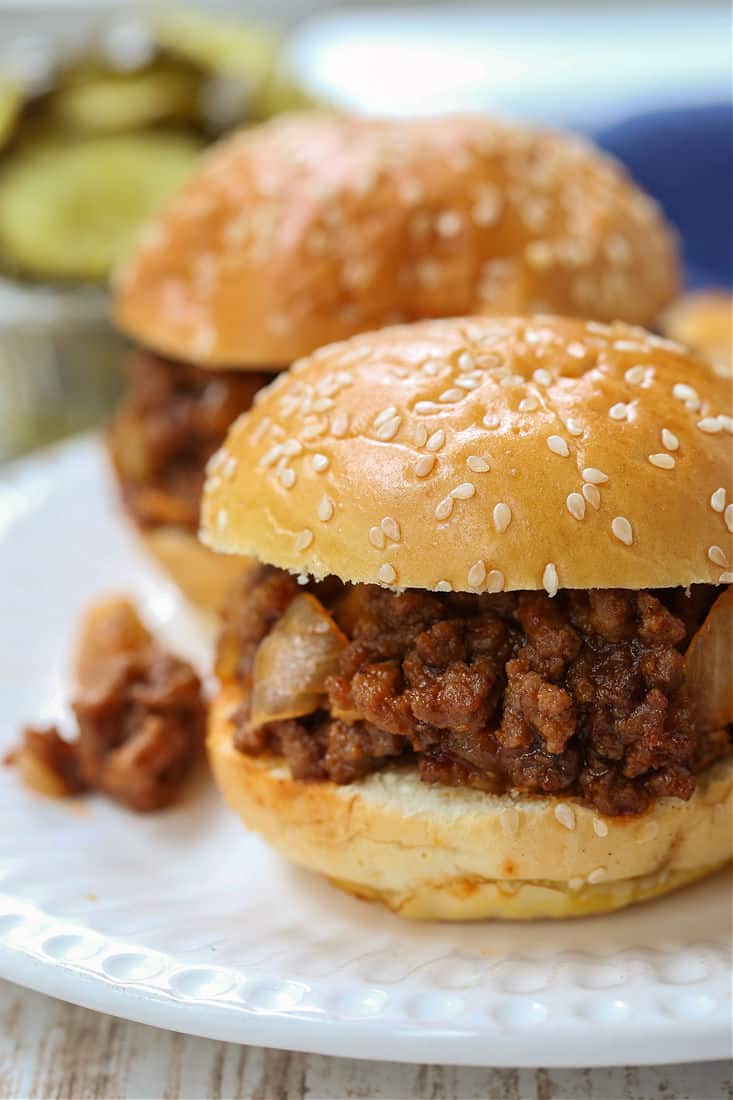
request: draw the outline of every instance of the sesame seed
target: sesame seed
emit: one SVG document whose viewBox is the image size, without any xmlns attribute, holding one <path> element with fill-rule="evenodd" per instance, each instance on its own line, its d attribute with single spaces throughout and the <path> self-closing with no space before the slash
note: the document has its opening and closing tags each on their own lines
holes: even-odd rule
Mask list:
<svg viewBox="0 0 733 1100">
<path fill-rule="evenodd" d="M 607 874 L 606 868 L 602 867 L 598 867 L 589 873 L 587 877 L 588 884 L 595 884 L 599 883 L 605 879 Z"/>
<path fill-rule="evenodd" d="M 532 377 L 537 384 L 544 386 L 549 386 L 552 381 L 552 377 L 549 371 L 543 368 L 539 368 L 534 371 Z"/>
<path fill-rule="evenodd" d="M 597 836 L 602 837 L 606 837 L 609 831 L 608 826 L 602 818 L 598 817 L 594 817 L 593 822 L 593 829 Z"/>
<path fill-rule="evenodd" d="M 584 483 L 582 487 L 582 494 L 585 500 L 596 510 L 600 509 L 601 500 L 600 493 L 596 485 L 589 483 Z"/>
<path fill-rule="evenodd" d="M 460 388 L 452 387 L 440 394 L 439 399 L 440 402 L 447 403 L 454 402 L 460 400 L 462 396 L 462 392 Z"/>
<path fill-rule="evenodd" d="M 569 878 L 568 885 L 571 890 L 576 891 L 580 890 L 585 884 L 585 880 L 581 877 L 575 877 Z"/>
<path fill-rule="evenodd" d="M 399 195 L 401 200 L 405 205 L 412 206 L 418 204 L 423 199 L 424 193 L 422 185 L 415 179 L 408 178 L 402 181 L 399 187 Z"/>
<path fill-rule="evenodd" d="M 439 520 L 444 520 L 450 517 L 453 510 L 454 501 L 452 497 L 448 496 L 441 501 L 435 508 L 435 517 Z"/>
<path fill-rule="evenodd" d="M 569 448 L 565 439 L 558 435 L 552 435 L 547 438 L 548 448 L 554 453 L 562 457 L 567 457 L 569 454 Z"/>
<path fill-rule="evenodd" d="M 572 516 L 578 520 L 584 519 L 586 510 L 586 503 L 582 495 L 576 492 L 571 492 L 566 499 L 566 505 L 569 512 Z"/>
<path fill-rule="evenodd" d="M 228 521 L 228 512 L 224 509 L 220 509 L 217 515 L 217 527 L 219 531 L 223 531 L 227 527 Z"/>
<path fill-rule="evenodd" d="M 554 815 L 558 822 L 564 827 L 569 830 L 575 829 L 576 825 L 576 819 L 574 810 L 568 804 L 560 802 L 554 807 Z"/>
<path fill-rule="evenodd" d="M 430 452 L 437 452 L 444 446 L 446 437 L 444 429 L 438 429 L 430 435 L 425 445 Z"/>
<path fill-rule="evenodd" d="M 389 441 L 396 435 L 401 423 L 401 417 L 395 416 L 381 424 L 376 433 L 379 440 L 384 441 Z"/>
<path fill-rule="evenodd" d="M 486 583 L 486 589 L 488 593 L 495 594 L 500 592 L 503 590 L 505 582 L 504 574 L 500 570 L 494 569 L 488 572 Z"/>
<path fill-rule="evenodd" d="M 676 461 L 674 457 L 667 453 L 655 453 L 648 456 L 650 463 L 656 467 L 663 469 L 671 469 L 675 467 Z"/>
<path fill-rule="evenodd" d="M 339 412 L 335 413 L 331 421 L 331 432 L 334 437 L 341 438 L 345 435 L 348 429 L 348 417 L 346 413 L 340 410 Z"/>
<path fill-rule="evenodd" d="M 485 580 L 486 576 L 486 568 L 483 561 L 479 560 L 469 569 L 467 580 L 470 587 L 475 588 L 479 588 Z"/>
<path fill-rule="evenodd" d="M 452 592 L 452 586 L 449 581 L 445 580 L 439 580 L 435 586 L 435 591 L 440 592 Z"/>
<path fill-rule="evenodd" d="M 375 418 L 373 423 L 374 429 L 378 428 L 388 421 L 394 418 L 397 414 L 397 408 L 394 406 L 389 406 L 380 411 Z"/>
<path fill-rule="evenodd" d="M 626 545 L 631 545 L 633 542 L 633 530 L 631 524 L 627 518 L 622 516 L 617 516 L 612 520 L 611 527 L 612 532 L 617 539 Z"/>
<path fill-rule="evenodd" d="M 491 412 L 487 412 L 482 419 L 482 424 L 489 429 L 494 429 L 498 427 L 500 423 L 500 417 L 496 414 Z"/>
<path fill-rule="evenodd" d="M 451 210 L 447 210 L 440 213 L 435 220 L 435 228 L 439 236 L 446 238 L 450 238 L 460 234 L 462 223 L 461 215 L 457 211 Z"/>
<path fill-rule="evenodd" d="M 303 449 L 301 443 L 296 439 L 291 438 L 284 441 L 281 446 L 281 453 L 286 456 L 293 457 L 300 455 Z"/>
<path fill-rule="evenodd" d="M 489 472 L 491 468 L 490 462 L 478 455 L 469 455 L 466 460 L 467 467 L 474 473 L 482 473 Z"/>
<path fill-rule="evenodd" d="M 726 490 L 724 487 L 720 487 L 711 494 L 710 500 L 710 504 L 713 510 L 718 513 L 723 513 L 726 506 Z"/>
<path fill-rule="evenodd" d="M 520 818 L 517 810 L 512 807 L 510 807 L 501 811 L 499 818 L 502 831 L 509 836 L 516 836 L 519 829 Z"/>
<path fill-rule="evenodd" d="M 679 439 L 673 432 L 666 428 L 663 428 L 661 432 L 661 437 L 663 445 L 667 450 L 676 451 L 679 447 Z"/>
<path fill-rule="evenodd" d="M 318 518 L 323 522 L 328 522 L 333 517 L 334 511 L 334 504 L 332 498 L 325 494 L 321 499 L 318 505 L 317 512 Z"/>
<path fill-rule="evenodd" d="M 510 506 L 504 502 L 499 502 L 494 506 L 493 513 L 493 521 L 495 528 L 498 533 L 503 533 L 510 525 L 512 518 L 512 514 Z"/>
<path fill-rule="evenodd" d="M 310 578 L 307 573 L 301 573 L 297 575 L 296 579 L 299 586 L 306 586 L 309 582 Z"/>
<path fill-rule="evenodd" d="M 583 468 L 582 475 L 584 481 L 594 484 L 603 484 L 609 480 L 607 475 L 604 472 L 597 468 L 591 467 Z"/>
<path fill-rule="evenodd" d="M 690 400 L 695 401 L 699 400 L 697 392 L 689 385 L 682 383 L 676 383 L 673 387 L 673 395 L 677 400 L 686 401 Z"/>
<path fill-rule="evenodd" d="M 434 402 L 426 400 L 418 401 L 415 406 L 415 411 L 419 414 L 428 414 L 434 412 L 439 406 Z"/>
<path fill-rule="evenodd" d="M 380 566 L 377 574 L 379 581 L 385 584 L 393 584 L 396 580 L 397 575 L 393 566 L 389 563 L 385 563 Z"/>
<path fill-rule="evenodd" d="M 260 467 L 265 469 L 271 466 L 282 453 L 282 449 L 280 444 L 275 444 L 261 457 L 258 464 Z"/>
<path fill-rule="evenodd" d="M 473 206 L 471 214 L 474 222 L 480 227 L 485 228 L 495 224 L 500 216 L 502 205 L 501 196 L 497 188 L 490 191 L 486 188 L 482 193 Z"/>
<path fill-rule="evenodd" d="M 566 428 L 569 433 L 574 436 L 580 436 L 583 432 L 583 428 L 579 421 L 569 417 L 566 422 Z"/>
<path fill-rule="evenodd" d="M 549 596 L 554 597 L 557 593 L 559 584 L 557 571 L 554 563 L 548 563 L 543 572 L 543 585 Z"/>
<path fill-rule="evenodd" d="M 718 434 L 722 429 L 722 425 L 718 417 L 706 417 L 697 422 L 698 429 L 707 434 Z"/>
<path fill-rule="evenodd" d="M 628 415 L 628 407 L 624 402 L 619 402 L 610 407 L 609 412 L 609 416 L 610 418 L 618 421 L 626 419 Z"/>
<path fill-rule="evenodd" d="M 480 381 L 479 379 L 470 375 L 462 375 L 455 379 L 456 386 L 464 390 L 472 390 L 478 388 Z"/>
<path fill-rule="evenodd" d="M 423 372 L 432 377 L 434 377 L 441 373 L 444 367 L 440 362 L 433 360 L 429 360 L 422 367 Z"/>
<path fill-rule="evenodd" d="M 524 255 L 527 262 L 531 267 L 541 270 L 547 268 L 552 264 L 553 258 L 553 252 L 551 247 L 546 240 L 534 240 L 527 244 L 524 251 Z"/>
<path fill-rule="evenodd" d="M 469 351 L 462 351 L 458 357 L 457 361 L 457 365 L 460 371 L 465 372 L 473 371 L 476 365 L 473 357 Z"/>
<path fill-rule="evenodd" d="M 313 469 L 317 472 L 323 472 L 327 470 L 330 464 L 328 457 L 321 453 L 315 453 L 312 457 L 312 463 Z"/>
<path fill-rule="evenodd" d="M 416 266 L 416 272 L 419 283 L 426 288 L 434 288 L 440 283 L 442 276 L 442 267 L 437 261 L 426 258 L 418 262 Z"/>
<path fill-rule="evenodd" d="M 536 397 L 532 396 L 528 396 L 521 400 L 518 407 L 521 412 L 530 412 L 535 411 L 538 407 L 539 403 Z"/>
<path fill-rule="evenodd" d="M 211 492 L 216 491 L 222 484 L 222 478 L 217 475 L 208 475 L 207 488 L 210 493 Z"/>
<path fill-rule="evenodd" d="M 473 497 L 475 493 L 475 486 L 470 482 L 464 482 L 452 489 L 450 493 L 450 496 L 457 500 L 467 500 Z"/>
<path fill-rule="evenodd" d="M 566 349 L 568 355 L 572 357 L 580 360 L 584 359 L 587 353 L 586 347 L 581 342 L 571 342 Z"/>
<path fill-rule="evenodd" d="M 733 503 L 731 503 L 726 506 L 724 513 L 724 521 L 728 530 L 733 533 Z"/>
<path fill-rule="evenodd" d="M 295 547 L 296 551 L 301 552 L 307 549 L 312 543 L 314 538 L 313 533 L 310 529 L 304 529 L 297 534 L 295 541 Z"/>
<path fill-rule="evenodd" d="M 629 384 L 636 385 L 640 384 L 644 379 L 646 371 L 646 367 L 640 364 L 631 367 L 626 370 L 624 376 L 625 379 Z"/>
<path fill-rule="evenodd" d="M 419 424 L 414 426 L 411 432 L 411 440 L 415 446 L 420 447 L 424 446 L 426 444 L 428 437 L 427 427 L 423 424 Z"/>
<path fill-rule="evenodd" d="M 296 475 L 295 471 L 288 467 L 283 467 L 279 472 L 279 480 L 284 489 L 290 489 L 296 484 Z"/>
<path fill-rule="evenodd" d="M 317 422 L 313 422 L 304 426 L 300 433 L 301 440 L 309 441 L 316 438 L 324 433 L 325 429 L 324 425 Z"/>
<path fill-rule="evenodd" d="M 710 561 L 722 568 L 728 565 L 728 560 L 726 554 L 720 546 L 713 545 L 708 548 L 707 555 Z"/>
<path fill-rule="evenodd" d="M 395 542 L 399 542 L 401 538 L 401 530 L 398 522 L 394 517 L 388 516 L 384 516 L 381 521 L 380 526 L 386 537 Z"/>
<path fill-rule="evenodd" d="M 719 581 L 722 584 L 733 584 L 733 572 L 724 572 L 720 574 Z"/>
<path fill-rule="evenodd" d="M 368 535 L 370 543 L 377 549 L 384 549 L 385 545 L 385 537 L 381 527 L 376 526 L 372 526 L 369 531 L 369 535 Z"/>
<path fill-rule="evenodd" d="M 431 472 L 435 463 L 435 456 L 431 454 L 426 455 L 421 455 L 415 463 L 414 468 L 415 475 L 420 478 L 428 476 Z"/>
<path fill-rule="evenodd" d="M 509 374 L 500 379 L 500 385 L 505 388 L 514 388 L 525 383 L 526 379 L 522 375 L 514 374 Z"/>
<path fill-rule="evenodd" d="M 238 464 L 236 459 L 232 456 L 228 456 L 225 461 L 222 468 L 222 476 L 226 479 L 231 479 L 236 473 Z"/>
<path fill-rule="evenodd" d="M 719 414 L 718 420 L 723 430 L 724 430 L 729 434 L 733 434 L 733 417 L 726 414 Z"/>
</svg>

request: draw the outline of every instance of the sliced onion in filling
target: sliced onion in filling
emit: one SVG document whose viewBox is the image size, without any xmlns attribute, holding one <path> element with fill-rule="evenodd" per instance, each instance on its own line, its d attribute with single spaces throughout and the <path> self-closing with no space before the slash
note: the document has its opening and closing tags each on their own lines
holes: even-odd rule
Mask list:
<svg viewBox="0 0 733 1100">
<path fill-rule="evenodd" d="M 272 631 L 261 642 L 255 655 L 251 701 L 250 724 L 254 729 L 270 722 L 300 717 L 311 713 L 321 706 L 326 693 L 326 679 L 338 670 L 339 657 L 348 640 L 320 602 L 310 594 L 302 593 L 295 597 Z"/>
<path fill-rule="evenodd" d="M 733 586 L 727 588 L 716 600 L 701 627 L 692 638 L 685 657 L 686 678 L 690 697 L 694 706 L 698 724 L 703 731 L 720 729 L 733 722 Z"/>
</svg>

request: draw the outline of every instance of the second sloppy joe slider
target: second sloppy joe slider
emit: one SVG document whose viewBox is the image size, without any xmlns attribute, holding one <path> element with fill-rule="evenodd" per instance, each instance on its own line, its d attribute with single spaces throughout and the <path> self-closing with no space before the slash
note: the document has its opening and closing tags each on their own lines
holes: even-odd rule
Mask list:
<svg viewBox="0 0 733 1100">
<path fill-rule="evenodd" d="M 730 407 L 727 385 L 680 346 L 627 326 L 542 317 L 436 321 L 383 330 L 324 348 L 264 390 L 210 465 L 204 498 L 202 538 L 215 551 L 255 556 L 267 566 L 245 581 L 226 613 L 217 659 L 221 690 L 213 711 L 208 747 L 217 781 L 230 804 L 278 850 L 361 896 L 380 899 L 403 915 L 425 918 L 566 916 L 617 908 L 690 882 L 730 859 L 733 693 L 729 658 L 733 607 Z"/>
</svg>

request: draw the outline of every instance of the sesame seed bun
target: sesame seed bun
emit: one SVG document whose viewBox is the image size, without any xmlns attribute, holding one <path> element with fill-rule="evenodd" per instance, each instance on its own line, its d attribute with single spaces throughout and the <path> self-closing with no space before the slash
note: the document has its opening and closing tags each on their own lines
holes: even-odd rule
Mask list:
<svg viewBox="0 0 733 1100">
<path fill-rule="evenodd" d="M 218 610 L 222 605 L 233 583 L 247 570 L 253 569 L 256 564 L 249 559 L 241 559 L 237 557 L 224 558 L 214 554 L 199 542 L 194 534 L 182 527 L 168 526 L 146 529 L 136 525 L 136 530 L 146 549 L 180 589 L 193 603 L 205 609 Z"/>
<path fill-rule="evenodd" d="M 679 266 L 676 238 L 653 201 L 633 184 L 618 165 L 579 139 L 479 117 L 379 120 L 312 112 L 277 120 L 224 141 L 202 160 L 201 167 L 145 233 L 117 279 L 116 320 L 137 341 L 172 357 L 206 366 L 284 365 L 326 343 L 395 321 L 480 312 L 553 312 L 649 324 L 677 293 Z"/>
<path fill-rule="evenodd" d="M 250 555 L 290 571 L 397 588 L 474 591 L 609 587 L 635 589 L 733 581 L 733 567 L 730 387 L 678 345 L 629 326 L 539 317 L 454 319 L 390 328 L 327 347 L 300 362 L 260 393 L 252 410 L 239 419 L 212 463 L 204 492 L 201 538 L 215 551 Z"/>
<path fill-rule="evenodd" d="M 419 919 L 471 920 L 492 917 L 511 919 L 581 916 L 615 909 L 668 892 L 710 873 L 732 858 L 733 756 L 719 762 L 702 774 L 690 801 L 663 797 L 643 816 L 608 818 L 574 799 L 498 796 L 462 788 L 426 785 L 420 781 L 415 766 L 391 767 L 343 787 L 329 782 L 308 783 L 292 779 L 286 763 L 274 757 L 252 757 L 235 750 L 228 715 L 239 699 L 231 687 L 221 694 L 210 711 L 208 751 L 215 778 L 229 806 L 288 860 L 324 874 L 335 884 L 363 898 L 382 901 L 401 916 Z"/>
<path fill-rule="evenodd" d="M 696 292 L 684 296 L 674 303 L 660 318 L 660 326 L 665 335 L 689 345 L 709 361 L 718 374 L 729 379 L 733 371 L 733 295 L 721 290 Z"/>
</svg>

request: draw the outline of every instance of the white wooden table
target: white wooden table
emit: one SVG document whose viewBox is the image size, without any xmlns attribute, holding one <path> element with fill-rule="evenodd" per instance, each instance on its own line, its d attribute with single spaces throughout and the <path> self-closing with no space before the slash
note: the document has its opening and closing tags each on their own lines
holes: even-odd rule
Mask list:
<svg viewBox="0 0 733 1100">
<path fill-rule="evenodd" d="M 82 1100 L 177 1098 L 269 1100 L 338 1100 L 354 1097 L 382 1100 L 472 1100 L 480 1097 L 489 1100 L 731 1100 L 731 1065 L 722 1062 L 699 1065 L 585 1070 L 504 1069 L 496 1070 L 376 1063 L 253 1048 L 183 1036 L 97 1014 L 0 982 L 0 1099 L 5 1100 Z"/>
</svg>

